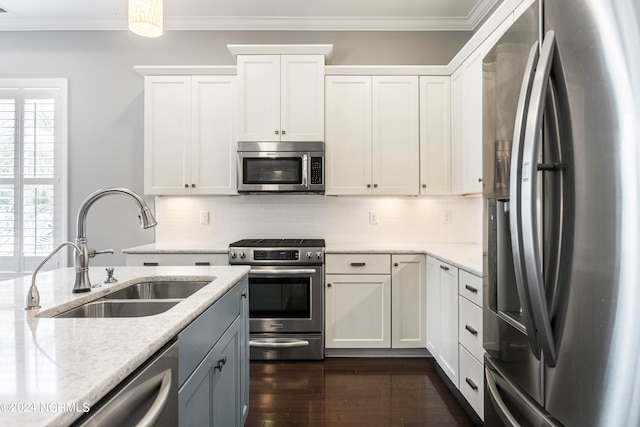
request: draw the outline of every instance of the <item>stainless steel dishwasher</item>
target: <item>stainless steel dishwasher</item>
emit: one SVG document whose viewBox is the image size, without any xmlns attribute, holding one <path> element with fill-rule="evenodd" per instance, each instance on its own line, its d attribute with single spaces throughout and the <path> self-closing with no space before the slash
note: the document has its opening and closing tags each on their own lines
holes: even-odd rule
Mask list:
<svg viewBox="0 0 640 427">
<path fill-rule="evenodd" d="M 83 418 L 79 420 L 74 426 L 136 426 L 143 427 L 160 426 L 175 427 L 178 423 L 178 344 L 174 342 L 148 361 L 112 392 L 104 398 Z"/>
</svg>

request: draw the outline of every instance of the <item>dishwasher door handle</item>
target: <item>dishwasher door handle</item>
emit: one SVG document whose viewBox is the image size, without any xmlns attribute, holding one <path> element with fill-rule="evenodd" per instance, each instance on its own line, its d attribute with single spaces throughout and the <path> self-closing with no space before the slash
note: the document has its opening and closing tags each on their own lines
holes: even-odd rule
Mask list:
<svg viewBox="0 0 640 427">
<path fill-rule="evenodd" d="M 304 347 L 309 345 L 309 341 L 305 340 L 284 339 L 280 341 L 266 340 L 250 340 L 249 345 L 251 347 L 266 348 L 285 348 Z"/>
</svg>

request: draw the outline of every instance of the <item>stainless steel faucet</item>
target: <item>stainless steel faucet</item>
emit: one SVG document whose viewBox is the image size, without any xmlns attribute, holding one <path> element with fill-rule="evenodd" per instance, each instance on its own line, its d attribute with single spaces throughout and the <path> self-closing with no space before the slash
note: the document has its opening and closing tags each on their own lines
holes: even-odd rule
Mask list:
<svg viewBox="0 0 640 427">
<path fill-rule="evenodd" d="M 96 251 L 88 248 L 86 236 L 86 219 L 89 209 L 93 204 L 97 200 L 108 195 L 124 195 L 133 199 L 140 207 L 139 217 L 142 228 L 146 229 L 158 225 L 149 208 L 142 198 L 137 194 L 126 188 L 110 188 L 99 190 L 91 194 L 84 200 L 79 209 L 77 219 L 77 236 L 75 242 L 79 250 L 75 253 L 75 269 L 76 275 L 72 293 L 86 292 L 91 290 L 91 285 L 88 272 L 89 266 L 89 259 L 98 254 L 109 253 L 113 253 L 112 249 L 101 251 Z"/>
<path fill-rule="evenodd" d="M 75 244 L 71 242 L 64 242 L 55 249 L 44 259 L 41 261 L 34 271 L 32 277 L 32 282 L 27 295 L 26 302 L 27 300 L 26 310 L 34 310 L 40 308 L 40 297 L 39 292 L 36 285 L 36 278 L 37 274 L 47 261 L 53 257 L 59 250 L 66 246 L 71 246 L 76 250 L 76 254 L 80 253 L 80 248 Z"/>
</svg>

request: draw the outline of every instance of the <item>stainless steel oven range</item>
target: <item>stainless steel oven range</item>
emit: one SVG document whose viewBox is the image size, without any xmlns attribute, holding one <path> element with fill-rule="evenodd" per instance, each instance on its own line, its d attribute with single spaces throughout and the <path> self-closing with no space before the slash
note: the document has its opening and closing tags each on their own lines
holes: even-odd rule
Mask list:
<svg viewBox="0 0 640 427">
<path fill-rule="evenodd" d="M 229 250 L 229 263 L 233 265 L 243 264 L 251 266 L 249 277 L 250 359 L 255 360 L 277 360 L 294 359 L 315 360 L 324 359 L 324 251 L 325 243 L 323 239 L 244 239 L 231 244 Z"/>
</svg>

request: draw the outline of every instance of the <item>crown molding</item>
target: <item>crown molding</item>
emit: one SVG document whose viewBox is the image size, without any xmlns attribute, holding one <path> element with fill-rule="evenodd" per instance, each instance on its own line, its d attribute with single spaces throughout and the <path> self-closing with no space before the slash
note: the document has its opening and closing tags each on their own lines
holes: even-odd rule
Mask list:
<svg viewBox="0 0 640 427">
<path fill-rule="evenodd" d="M 164 30 L 186 31 L 190 30 L 223 31 L 473 31 L 474 27 L 470 19 L 478 16 L 474 14 L 467 18 L 380 17 L 258 17 L 165 17 Z M 53 17 L 33 18 L 18 18 L 14 16 L 0 16 L 0 31 L 54 31 L 69 30 L 73 31 L 102 30 L 128 30 L 125 17 L 91 18 L 57 18 Z"/>
</svg>

